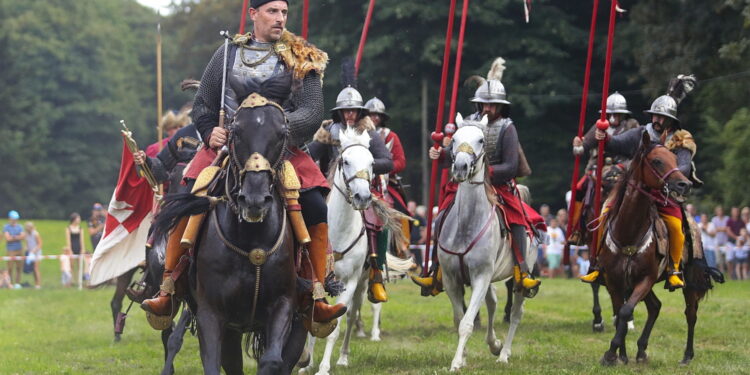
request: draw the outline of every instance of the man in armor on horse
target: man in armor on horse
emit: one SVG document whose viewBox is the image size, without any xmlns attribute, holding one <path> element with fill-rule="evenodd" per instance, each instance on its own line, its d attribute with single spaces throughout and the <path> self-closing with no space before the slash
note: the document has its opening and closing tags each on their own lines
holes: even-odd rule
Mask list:
<svg viewBox="0 0 750 375">
<path fill-rule="evenodd" d="M 586 173 L 578 183 L 574 213 L 572 220 L 572 231 L 568 235 L 568 240 L 571 244 L 582 245 L 586 240 L 583 235 L 586 230 L 586 216 L 582 212 L 589 212 L 593 203 L 596 176 L 597 154 L 595 134 L 596 126 L 592 126 L 581 141 L 577 136 L 574 141 L 574 154 L 583 155 L 585 150 L 589 150 L 589 159 L 585 169 Z M 638 121 L 631 117 L 632 112 L 628 110 L 626 98 L 616 91 L 607 98 L 606 107 L 606 114 L 609 126 L 606 132 L 610 136 L 616 136 L 639 126 Z M 630 160 L 624 156 L 605 153 L 605 167 L 602 173 L 604 180 L 602 194 L 606 196 L 608 192 L 614 185 L 622 173 L 627 169 Z"/>
<path fill-rule="evenodd" d="M 527 242 L 527 237 L 535 233 L 536 225 L 545 222 L 532 208 L 522 201 L 514 179 L 529 175 L 531 171 L 520 144 L 514 123 L 510 117 L 510 103 L 507 99 L 506 91 L 501 81 L 505 59 L 497 58 L 493 63 L 487 78 L 476 77 L 481 83 L 470 100 L 476 107 L 477 112 L 470 117 L 471 120 L 478 120 L 487 115 L 489 121 L 485 131 L 485 154 L 488 160 L 490 181 L 498 197 L 499 204 L 504 214 L 505 224 L 510 230 L 512 247 L 515 261 L 514 278 L 516 285 L 526 290 L 530 290 L 539 286 L 541 281 L 533 278 L 524 260 Z M 442 291 L 442 273 L 439 265 L 432 270 L 432 276 L 424 277 L 411 276 L 413 281 L 434 296 Z M 452 203 L 459 184 L 450 181 L 444 188 L 444 196 L 436 224 L 442 219 L 442 214 Z M 445 147 L 438 149 L 431 147 L 429 153 L 430 159 L 447 161 L 450 156 L 449 148 Z M 435 238 L 439 235 L 436 229 Z"/>
<path fill-rule="evenodd" d="M 309 140 L 319 126 L 323 113 L 322 78 L 328 59 L 327 54 L 285 29 L 288 11 L 288 0 L 252 0 L 249 15 L 253 23 L 253 31 L 247 35 L 236 35 L 231 42 L 225 59 L 223 47 L 218 48 L 204 71 L 191 114 L 197 129 L 207 146 L 200 150 L 188 167 L 185 175 L 189 186 L 197 181 L 210 180 L 213 176 L 201 176 L 217 155 L 217 151 L 227 144 L 228 130 L 217 125 L 221 113 L 225 111 L 229 120 L 234 116 L 240 100 L 229 84 L 222 93 L 224 69 L 228 81 L 256 80 L 261 82 L 280 74 L 291 74 L 292 93 L 283 105 L 291 140 L 289 159 L 301 183 L 299 202 L 302 207 L 302 215 L 309 231 L 311 240 L 307 247 L 312 267 L 310 278 L 313 282 L 312 292 L 314 303 L 312 319 L 316 322 L 328 322 L 345 314 L 346 308 L 341 303 L 333 306 L 327 304 L 323 284 L 327 275 L 327 251 L 328 243 L 327 208 L 323 196 L 328 190 L 327 182 L 311 158 L 297 147 Z M 144 301 L 142 308 L 156 315 L 167 315 L 174 311 L 172 297 L 174 290 L 170 286 L 177 277 L 173 273 L 186 250 L 180 243 L 193 243 L 197 234 L 184 232 L 190 221 L 184 217 L 169 236 L 165 264 L 164 283 L 158 297 Z M 226 100 L 225 108 L 221 108 L 222 95 Z"/>
<path fill-rule="evenodd" d="M 370 136 L 369 149 L 374 159 L 373 168 L 373 175 L 387 175 L 394 169 L 394 162 L 386 145 L 378 133 L 367 110 L 363 105 L 362 95 L 353 87 L 347 86 L 338 94 L 335 107 L 331 109 L 332 120 L 324 121 L 314 136 L 314 141 L 308 144 L 310 155 L 317 161 L 323 173 L 327 174 L 331 168 L 336 168 L 331 164 L 338 159 L 340 152 L 339 134 L 347 128 L 355 128 L 359 133 L 367 131 Z M 385 251 L 376 248 L 376 244 L 372 236 L 368 236 L 368 243 L 370 250 L 370 258 L 376 261 L 370 261 L 368 299 L 374 303 L 387 302 L 387 296 L 383 283 L 382 271 L 385 263 Z M 377 176 L 373 181 L 378 181 Z"/>
<path fill-rule="evenodd" d="M 667 95 L 663 95 L 654 100 L 649 110 L 643 112 L 651 116 L 651 122 L 642 127 L 638 127 L 617 135 L 611 135 L 604 131 L 597 129 L 594 136 L 597 141 L 602 140 L 606 142 L 605 152 L 632 158 L 639 148 L 644 131 L 648 133 L 653 143 L 665 146 L 676 155 L 678 168 L 683 175 L 688 176 L 694 186 L 699 186 L 703 183 L 695 176 L 695 167 L 692 161 L 697 149 L 695 142 L 690 132 L 683 129 L 677 114 L 677 108 L 682 99 L 692 90 L 695 84 L 695 78 L 691 75 L 680 75 L 674 79 L 670 83 Z M 684 280 L 680 268 L 685 240 L 685 224 L 682 203 L 674 199 L 669 192 L 657 192 L 650 192 L 659 198 L 656 207 L 668 230 L 669 246 L 669 255 L 672 261 L 671 268 L 667 282 L 670 290 L 684 287 Z M 589 274 L 581 277 L 584 282 L 594 282 L 600 274 L 600 270 L 596 263 L 596 259 L 592 259 L 592 263 Z M 583 147 L 595 147 L 594 144 L 584 142 Z M 574 147 L 580 146 L 580 142 L 574 141 Z M 602 215 L 606 218 L 606 207 Z"/>
</svg>

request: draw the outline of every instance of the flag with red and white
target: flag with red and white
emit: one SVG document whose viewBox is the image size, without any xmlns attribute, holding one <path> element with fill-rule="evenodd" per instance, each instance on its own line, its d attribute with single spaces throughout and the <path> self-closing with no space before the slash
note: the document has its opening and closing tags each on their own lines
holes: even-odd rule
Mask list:
<svg viewBox="0 0 750 375">
<path fill-rule="evenodd" d="M 153 217 L 151 211 L 154 194 L 146 179 L 139 176 L 132 154 L 124 142 L 118 182 L 109 205 L 103 235 L 94 252 L 90 270 L 90 285 L 97 285 L 123 274 L 145 260 L 145 247 L 148 237 L 148 233 Z"/>
</svg>

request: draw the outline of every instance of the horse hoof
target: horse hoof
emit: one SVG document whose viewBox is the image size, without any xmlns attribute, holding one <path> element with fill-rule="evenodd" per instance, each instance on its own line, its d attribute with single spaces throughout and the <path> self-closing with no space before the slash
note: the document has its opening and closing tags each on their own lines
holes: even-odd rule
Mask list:
<svg viewBox="0 0 750 375">
<path fill-rule="evenodd" d="M 613 366 L 617 364 L 617 356 L 613 353 L 605 352 L 604 356 L 601 358 L 600 363 L 605 366 Z"/>
<path fill-rule="evenodd" d="M 629 360 L 627 356 L 619 356 L 618 358 L 622 364 L 627 365 L 629 362 Z"/>
<path fill-rule="evenodd" d="M 380 336 L 379 335 L 377 336 L 373 335 L 370 340 L 374 342 L 380 342 L 381 340 Z"/>
<path fill-rule="evenodd" d="M 346 367 L 349 365 L 348 362 L 348 358 L 344 357 L 340 357 L 337 362 L 336 365 Z"/>
<path fill-rule="evenodd" d="M 116 343 L 121 341 L 121 337 L 120 334 L 115 334 L 114 338 L 114 342 Z"/>
<path fill-rule="evenodd" d="M 503 318 L 503 322 L 508 323 L 510 323 L 510 315 L 505 314 Z"/>
<path fill-rule="evenodd" d="M 356 337 L 361 338 L 366 338 L 367 336 L 367 334 L 363 331 L 359 331 L 356 333 Z"/>
<path fill-rule="evenodd" d="M 503 363 L 507 364 L 509 361 L 509 359 L 510 353 L 508 353 L 504 351 L 503 350 L 497 360 L 498 363 Z"/>
<path fill-rule="evenodd" d="M 692 358 L 685 357 L 682 361 L 679 362 L 680 365 L 685 366 L 689 365 L 692 359 Z"/>
<path fill-rule="evenodd" d="M 635 326 L 633 321 L 628 321 L 627 325 L 628 329 L 628 331 L 633 331 L 635 330 Z"/>
<path fill-rule="evenodd" d="M 490 351 L 493 356 L 499 356 L 502 350 L 502 342 L 499 340 L 495 340 L 494 342 L 489 344 Z"/>
<path fill-rule="evenodd" d="M 603 323 L 594 323 L 593 326 L 593 331 L 596 332 L 602 332 L 604 331 L 604 327 Z"/>
<path fill-rule="evenodd" d="M 644 353 L 642 354 L 637 355 L 636 362 L 638 364 L 647 364 L 648 362 L 648 356 Z"/>
</svg>

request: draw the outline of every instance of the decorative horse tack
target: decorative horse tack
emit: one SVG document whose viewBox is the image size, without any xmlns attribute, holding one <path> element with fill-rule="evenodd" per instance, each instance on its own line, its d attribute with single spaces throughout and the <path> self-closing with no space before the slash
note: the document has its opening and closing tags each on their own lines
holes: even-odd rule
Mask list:
<svg viewBox="0 0 750 375">
<path fill-rule="evenodd" d="M 264 156 L 257 152 L 255 152 L 247 159 L 244 165 L 244 168 L 240 171 L 240 175 L 243 175 L 248 172 L 257 172 L 268 171 L 275 175 L 275 172 L 272 168 L 270 163 Z"/>
<path fill-rule="evenodd" d="M 342 176 L 344 180 L 346 190 L 341 189 L 337 184 L 333 183 L 334 187 L 342 193 L 346 199 L 347 203 L 351 204 L 353 195 L 351 191 L 350 184 L 354 179 L 364 179 L 369 184 L 371 180 L 371 176 L 369 170 L 365 169 L 357 170 L 353 176 L 347 178 L 344 172 L 343 167 L 343 158 L 339 158 L 339 169 Z M 341 150 L 340 154 L 342 155 L 348 149 L 354 147 L 366 147 L 369 151 L 369 147 L 359 144 L 353 144 L 348 146 Z"/>
<path fill-rule="evenodd" d="M 244 99 L 239 108 L 253 108 L 265 106 L 270 105 L 275 107 L 284 112 L 283 108 L 277 103 L 268 99 L 261 95 L 256 93 L 252 93 L 245 99 Z"/>
<path fill-rule="evenodd" d="M 476 154 L 472 146 L 466 142 L 462 142 L 459 146 L 458 145 L 457 152 L 465 152 L 472 155 Z"/>
</svg>

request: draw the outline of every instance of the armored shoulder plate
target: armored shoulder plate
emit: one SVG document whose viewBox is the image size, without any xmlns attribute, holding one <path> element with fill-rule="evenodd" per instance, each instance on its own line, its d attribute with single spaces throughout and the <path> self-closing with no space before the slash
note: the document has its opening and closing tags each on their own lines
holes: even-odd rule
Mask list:
<svg viewBox="0 0 750 375">
<path fill-rule="evenodd" d="M 228 79 L 230 75 L 236 79 L 243 80 L 256 79 L 254 80 L 264 81 L 273 76 L 284 72 L 286 68 L 284 64 L 279 58 L 277 51 L 272 43 L 261 43 L 251 40 L 249 42 L 237 44 L 233 60 L 227 73 Z M 239 102 L 239 98 L 230 85 L 226 85 L 226 98 L 228 102 Z M 234 117 L 234 110 L 227 108 L 228 113 L 230 117 Z"/>
<path fill-rule="evenodd" d="M 497 160 L 497 150 L 499 138 L 505 128 L 512 124 L 512 120 L 509 118 L 501 118 L 487 125 L 484 135 L 485 142 L 484 143 L 485 153 L 488 158 L 489 165 L 500 163 L 503 160 Z"/>
</svg>

